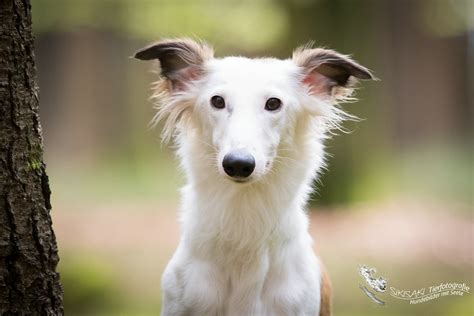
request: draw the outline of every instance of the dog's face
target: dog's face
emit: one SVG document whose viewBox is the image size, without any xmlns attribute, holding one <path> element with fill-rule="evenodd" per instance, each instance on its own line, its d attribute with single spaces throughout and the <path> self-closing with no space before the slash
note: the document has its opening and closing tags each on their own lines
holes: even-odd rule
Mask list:
<svg viewBox="0 0 474 316">
<path fill-rule="evenodd" d="M 293 124 L 292 120 L 298 111 L 299 106 L 294 86 L 297 79 L 297 68 L 292 62 L 273 59 L 262 59 L 258 60 L 236 57 L 230 57 L 222 59 L 215 59 L 208 61 L 205 65 L 206 75 L 201 84 L 201 90 L 195 104 L 196 112 L 205 139 L 216 149 L 217 167 L 221 174 L 234 181 L 241 182 L 259 179 L 270 170 L 278 148 L 282 141 L 292 129 Z"/>
<path fill-rule="evenodd" d="M 344 56 L 329 50 L 319 49 L 298 49 L 292 59 L 282 60 L 272 58 L 254 59 L 239 57 L 214 58 L 212 51 L 208 46 L 189 40 L 167 40 L 150 46 L 138 52 L 134 57 L 145 60 L 156 59 L 160 61 L 162 75 L 165 79 L 158 88 L 162 101 L 159 117 L 166 116 L 165 136 L 169 136 L 178 123 L 184 119 L 193 123 L 193 128 L 198 129 L 204 146 L 211 148 L 215 157 L 211 160 L 222 175 L 236 182 L 247 182 L 259 180 L 271 170 L 274 161 L 280 151 L 291 150 L 297 121 L 306 115 L 327 115 L 329 120 L 339 118 L 337 109 L 332 106 L 334 102 L 349 95 L 355 78 L 370 79 L 372 77 L 368 70 Z"/>
</svg>

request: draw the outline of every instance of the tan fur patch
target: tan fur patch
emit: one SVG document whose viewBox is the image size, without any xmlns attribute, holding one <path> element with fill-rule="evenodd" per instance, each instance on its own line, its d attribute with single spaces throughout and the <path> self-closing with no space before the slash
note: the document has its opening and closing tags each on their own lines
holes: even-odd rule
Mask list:
<svg viewBox="0 0 474 316">
<path fill-rule="evenodd" d="M 332 285 L 326 267 L 321 263 L 320 262 L 321 276 L 321 300 L 320 311 L 319 316 L 331 316 L 332 314 Z"/>
</svg>

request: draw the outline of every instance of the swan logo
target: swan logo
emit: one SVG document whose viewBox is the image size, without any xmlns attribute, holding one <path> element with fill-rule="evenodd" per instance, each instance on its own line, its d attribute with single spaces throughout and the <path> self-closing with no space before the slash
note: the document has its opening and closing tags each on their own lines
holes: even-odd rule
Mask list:
<svg viewBox="0 0 474 316">
<path fill-rule="evenodd" d="M 362 278 L 365 282 L 367 286 L 359 284 L 359 288 L 372 300 L 376 303 L 380 305 L 385 305 L 386 303 L 377 297 L 375 293 L 383 293 L 386 291 L 388 284 L 388 280 L 383 277 L 375 277 L 376 269 L 372 268 L 365 265 L 359 266 L 359 273 Z M 371 290 L 366 287 L 369 286 Z"/>
</svg>

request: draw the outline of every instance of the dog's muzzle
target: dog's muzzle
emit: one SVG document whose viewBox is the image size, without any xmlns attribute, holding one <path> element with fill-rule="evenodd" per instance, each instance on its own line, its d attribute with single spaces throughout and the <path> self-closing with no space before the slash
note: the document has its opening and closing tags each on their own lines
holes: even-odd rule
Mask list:
<svg viewBox="0 0 474 316">
<path fill-rule="evenodd" d="M 255 168 L 255 160 L 253 156 L 247 152 L 241 150 L 237 150 L 229 153 L 224 156 L 222 164 L 223 168 L 227 175 L 236 180 L 244 180 L 250 176 L 253 172 Z"/>
</svg>

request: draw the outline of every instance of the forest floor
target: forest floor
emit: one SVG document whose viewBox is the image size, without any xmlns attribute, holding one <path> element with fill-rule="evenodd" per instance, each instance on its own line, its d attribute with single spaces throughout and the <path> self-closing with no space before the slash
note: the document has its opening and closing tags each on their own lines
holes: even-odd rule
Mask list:
<svg viewBox="0 0 474 316">
<path fill-rule="evenodd" d="M 357 305 L 365 316 L 378 313 L 370 310 L 372 303 L 358 290 L 357 285 L 360 281 L 357 271 L 358 265 L 365 264 L 377 267 L 377 274 L 389 278 L 389 284 L 401 288 L 414 288 L 434 285 L 443 282 L 464 282 L 473 286 L 474 252 L 473 248 L 474 234 L 474 220 L 469 210 L 460 206 L 422 203 L 411 201 L 395 201 L 376 204 L 355 206 L 350 209 L 313 210 L 309 213 L 311 221 L 310 231 L 315 240 L 315 248 L 326 264 L 331 275 L 336 295 L 335 308 L 339 311 L 338 315 L 357 315 L 350 311 Z M 62 260 L 59 269 L 64 274 L 66 293 L 68 288 L 70 270 L 95 262 L 110 276 L 115 286 L 123 289 L 132 309 L 137 310 L 134 306 L 149 306 L 149 310 L 155 310 L 159 305 L 160 277 L 179 240 L 179 228 L 175 204 L 142 203 L 128 202 L 124 203 L 81 206 L 69 205 L 66 212 L 64 206 L 57 205 L 53 212 L 53 221 Z M 434 315 L 450 315 L 454 307 L 450 305 L 459 302 L 445 300 L 441 306 L 432 306 Z M 427 310 L 408 309 L 400 305 L 390 313 L 383 315 L 414 314 Z M 144 309 L 142 315 L 153 314 Z"/>
</svg>

